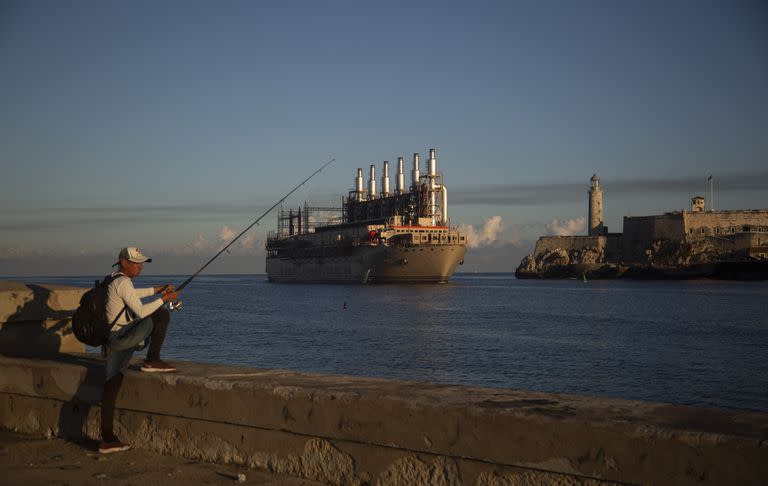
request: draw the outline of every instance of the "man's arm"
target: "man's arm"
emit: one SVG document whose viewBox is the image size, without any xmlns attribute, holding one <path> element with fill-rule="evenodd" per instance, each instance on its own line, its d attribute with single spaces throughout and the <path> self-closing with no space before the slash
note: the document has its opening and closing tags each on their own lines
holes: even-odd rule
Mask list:
<svg viewBox="0 0 768 486">
<path fill-rule="evenodd" d="M 145 304 L 141 302 L 140 298 L 150 296 L 154 294 L 154 288 L 139 289 L 135 289 L 132 282 L 129 278 L 123 278 L 117 288 L 117 292 L 120 297 L 137 318 L 143 318 L 148 316 L 160 308 L 165 301 L 162 297 L 153 300 Z"/>
</svg>

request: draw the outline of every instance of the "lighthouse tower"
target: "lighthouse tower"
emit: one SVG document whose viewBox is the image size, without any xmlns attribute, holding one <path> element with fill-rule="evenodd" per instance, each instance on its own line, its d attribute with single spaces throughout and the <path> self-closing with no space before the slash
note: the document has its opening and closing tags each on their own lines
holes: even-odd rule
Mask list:
<svg viewBox="0 0 768 486">
<path fill-rule="evenodd" d="M 603 208 L 602 191 L 600 187 L 600 178 L 594 173 L 590 180 L 591 184 L 590 190 L 588 191 L 589 197 L 588 230 L 588 236 L 598 236 L 604 234 L 603 217 Z"/>
</svg>

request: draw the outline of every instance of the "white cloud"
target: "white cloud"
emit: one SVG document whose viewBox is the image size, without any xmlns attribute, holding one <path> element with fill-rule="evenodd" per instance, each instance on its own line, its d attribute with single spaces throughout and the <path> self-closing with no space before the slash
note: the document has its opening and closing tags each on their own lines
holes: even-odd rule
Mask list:
<svg viewBox="0 0 768 486">
<path fill-rule="evenodd" d="M 549 223 L 545 225 L 549 234 L 559 236 L 570 236 L 582 233 L 586 230 L 586 221 L 584 216 L 565 220 L 554 219 Z"/>
<path fill-rule="evenodd" d="M 227 253 L 234 254 L 234 253 L 243 255 L 254 254 L 254 250 L 258 250 L 259 242 L 256 232 L 251 231 L 240 236 L 236 243 L 227 249 Z M 218 248 L 219 250 L 231 242 L 237 235 L 232 229 L 225 225 L 224 225 L 217 236 L 222 244 Z"/>
<path fill-rule="evenodd" d="M 242 250 L 247 251 L 256 249 L 257 245 L 259 241 L 257 238 L 256 233 L 251 232 L 244 235 L 239 241 L 239 246 Z"/>
<path fill-rule="evenodd" d="M 210 245 L 205 237 L 201 233 L 197 233 L 193 241 L 187 246 L 192 250 L 193 253 L 197 252 L 206 251 L 210 249 Z"/>
<path fill-rule="evenodd" d="M 473 225 L 461 225 L 459 229 L 466 234 L 468 247 L 471 248 L 488 245 L 496 241 L 503 228 L 503 221 L 501 216 L 496 215 L 487 220 L 480 229 L 476 229 Z"/>
<path fill-rule="evenodd" d="M 227 245 L 232 242 L 236 235 L 232 229 L 225 225 L 218 232 L 214 238 L 210 238 L 211 234 L 207 236 L 201 233 L 197 233 L 192 241 L 186 243 L 168 247 L 162 249 L 158 249 L 158 253 L 176 256 L 204 255 L 209 254 L 212 256 L 223 249 Z M 242 236 L 226 250 L 225 254 L 240 255 L 257 255 L 263 251 L 262 246 L 262 241 L 258 232 L 250 231 Z"/>
<path fill-rule="evenodd" d="M 229 243 L 235 236 L 235 232 L 225 224 L 220 231 L 218 235 L 219 240 L 223 243 Z"/>
</svg>

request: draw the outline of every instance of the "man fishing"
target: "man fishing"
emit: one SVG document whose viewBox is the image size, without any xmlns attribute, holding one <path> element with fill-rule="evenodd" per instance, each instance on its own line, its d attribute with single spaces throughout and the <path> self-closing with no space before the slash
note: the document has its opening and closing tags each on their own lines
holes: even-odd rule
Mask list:
<svg viewBox="0 0 768 486">
<path fill-rule="evenodd" d="M 107 301 L 107 314 L 108 322 L 116 322 L 104 348 L 106 357 L 106 377 L 102 402 L 102 441 L 99 447 L 100 453 L 107 453 L 128 450 L 129 446 L 123 443 L 113 433 L 113 420 L 116 397 L 123 379 L 123 371 L 127 366 L 133 353 L 145 339 L 149 339 L 149 347 L 146 358 L 140 369 L 145 372 L 169 372 L 176 371 L 174 367 L 160 360 L 160 352 L 170 318 L 169 312 L 162 306 L 164 302 L 174 303 L 182 289 L 251 228 L 298 189 L 336 159 L 331 159 L 296 186 L 254 221 L 176 289 L 170 284 L 161 287 L 134 289 L 131 279 L 140 275 L 144 262 L 152 262 L 137 247 L 122 248 L 119 255 L 118 271 L 112 274 L 114 280 L 109 283 Z M 159 298 L 145 304 L 139 299 L 161 293 Z M 173 309 L 181 309 L 179 301 Z"/>
<path fill-rule="evenodd" d="M 131 448 L 116 437 L 113 430 L 113 423 L 116 398 L 123 380 L 123 372 L 128 365 L 134 351 L 142 349 L 145 341 L 150 341 L 146 358 L 140 367 L 142 372 L 173 372 L 176 368 L 160 359 L 160 353 L 170 319 L 170 313 L 163 307 L 163 303 L 176 300 L 179 294 L 170 284 L 159 287 L 134 288 L 132 278 L 139 276 L 145 263 L 153 261 L 148 258 L 137 247 L 126 247 L 119 252 L 118 270 L 111 275 L 113 279 L 108 286 L 106 307 L 107 321 L 114 324 L 107 342 L 104 346 L 106 374 L 102 400 L 101 417 L 102 441 L 99 446 L 99 453 L 107 453 L 123 451 Z M 158 298 L 145 303 L 140 299 L 160 294 Z"/>
</svg>

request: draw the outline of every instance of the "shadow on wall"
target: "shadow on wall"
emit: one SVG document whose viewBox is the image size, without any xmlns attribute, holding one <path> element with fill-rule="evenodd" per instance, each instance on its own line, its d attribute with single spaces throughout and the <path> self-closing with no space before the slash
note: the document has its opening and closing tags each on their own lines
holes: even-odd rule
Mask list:
<svg viewBox="0 0 768 486">
<path fill-rule="evenodd" d="M 85 444 L 87 448 L 96 449 L 98 441 L 92 440 L 91 437 L 100 437 L 100 415 L 94 415 L 92 423 L 88 421 L 92 406 L 97 406 L 100 410 L 105 374 L 103 363 L 95 359 L 70 356 L 60 358 L 70 364 L 82 365 L 85 369 L 85 373 L 72 397 L 61 405 L 59 416 L 57 436 Z"/>
<path fill-rule="evenodd" d="M 50 298 L 54 291 L 48 288 L 32 284 L 26 284 L 27 288 L 32 291 L 32 299 L 17 307 L 16 311 L 7 317 L 0 330 L 0 353 L 12 355 L 30 355 L 55 354 L 59 352 L 61 345 L 61 336 L 73 333 L 67 325 L 74 311 L 66 310 L 55 310 L 50 305 Z"/>
<path fill-rule="evenodd" d="M 21 284 L 16 288 L 7 290 L 13 300 L 18 300 L 20 294 L 27 296 L 31 290 L 31 298 L 20 305 L 0 323 L 0 353 L 12 356 L 35 357 L 57 355 L 57 360 L 63 364 L 81 366 L 84 370 L 75 390 L 70 383 L 57 383 L 55 375 L 36 369 L 33 373 L 41 373 L 34 378 L 35 387 L 42 393 L 46 386 L 63 393 L 58 423 L 58 430 L 50 430 L 48 434 L 79 441 L 88 440 L 88 436 L 98 436 L 98 423 L 88 424 L 88 419 L 91 414 L 91 408 L 100 404 L 104 379 L 104 364 L 98 359 L 60 353 L 62 340 L 73 333 L 69 324 L 74 310 L 57 310 L 61 300 L 52 294 L 57 291 L 43 286 L 31 284 Z M 98 413 L 93 418 L 98 422 Z"/>
</svg>

